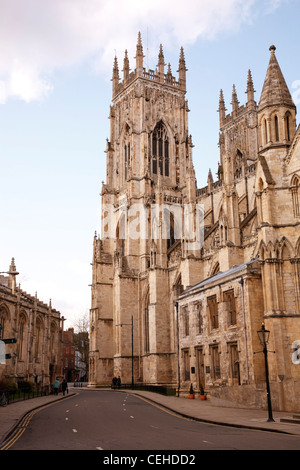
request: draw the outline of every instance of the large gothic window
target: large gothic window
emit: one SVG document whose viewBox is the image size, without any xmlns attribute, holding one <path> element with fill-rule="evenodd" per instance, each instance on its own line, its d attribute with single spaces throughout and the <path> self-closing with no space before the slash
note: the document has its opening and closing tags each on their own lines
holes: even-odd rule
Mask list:
<svg viewBox="0 0 300 470">
<path fill-rule="evenodd" d="M 163 176 L 169 176 L 169 143 L 167 133 L 165 127 L 162 122 L 159 122 L 155 128 L 152 135 L 152 174 L 158 174 L 158 172 Z"/>
</svg>

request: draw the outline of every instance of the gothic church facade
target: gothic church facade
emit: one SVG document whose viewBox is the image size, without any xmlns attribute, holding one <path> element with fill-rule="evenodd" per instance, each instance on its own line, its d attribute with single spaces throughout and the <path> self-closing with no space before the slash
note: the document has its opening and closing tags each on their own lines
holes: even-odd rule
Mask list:
<svg viewBox="0 0 300 470">
<path fill-rule="evenodd" d="M 256 332 L 263 322 L 270 331 L 276 353 L 271 362 L 271 378 L 276 404 L 280 408 L 294 409 L 300 389 L 300 366 L 291 359 L 294 342 L 300 339 L 300 283 L 299 279 L 300 241 L 299 233 L 300 129 L 296 129 L 296 109 L 277 60 L 274 45 L 270 49 L 271 56 L 259 104 L 255 100 L 254 87 L 250 70 L 248 76 L 246 105 L 240 105 L 234 86 L 232 96 L 232 112 L 227 114 L 222 90 L 219 103 L 220 131 L 219 139 L 220 157 L 217 182 L 209 171 L 207 187 L 197 188 L 192 155 L 193 144 L 188 127 L 188 104 L 186 98 L 186 64 L 182 48 L 179 57 L 178 79 L 173 76 L 170 65 L 166 66 L 162 46 L 159 52 L 157 70 L 145 70 L 142 41 L 139 33 L 136 51 L 136 68 L 130 72 L 127 51 L 124 60 L 122 81 L 116 58 L 113 69 L 113 97 L 110 112 L 110 137 L 107 142 L 107 176 L 102 188 L 103 229 L 101 237 L 95 234 L 93 250 L 92 301 L 90 313 L 90 372 L 89 383 L 91 387 L 110 385 L 113 376 L 121 376 L 123 383 L 171 386 L 185 394 L 192 382 L 197 394 L 202 385 L 210 395 L 261 406 L 264 400 L 263 395 L 253 403 L 252 395 L 260 389 L 263 379 L 263 358 L 255 354 L 259 349 Z M 187 212 L 191 215 L 192 235 L 184 230 Z M 200 243 L 191 243 L 198 231 L 197 223 L 201 224 Z M 201 207 L 201 218 L 196 217 Z"/>
</svg>

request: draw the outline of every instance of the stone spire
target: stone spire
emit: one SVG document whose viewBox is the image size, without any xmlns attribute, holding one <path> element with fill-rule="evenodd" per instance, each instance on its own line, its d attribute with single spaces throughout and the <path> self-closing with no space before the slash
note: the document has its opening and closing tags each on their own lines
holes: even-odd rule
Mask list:
<svg viewBox="0 0 300 470">
<path fill-rule="evenodd" d="M 117 58 L 116 55 L 114 59 L 113 74 L 112 78 L 113 86 L 113 97 L 116 94 L 119 83 L 120 78 L 119 75 L 119 71 Z"/>
<path fill-rule="evenodd" d="M 220 93 L 219 102 L 219 106 L 218 113 L 219 111 L 220 128 L 223 124 L 226 116 L 226 110 L 224 98 L 223 91 L 221 88 Z"/>
<path fill-rule="evenodd" d="M 238 101 L 236 89 L 234 84 L 233 86 L 232 97 L 232 103 L 231 101 L 232 107 L 232 109 L 234 117 L 236 116 L 239 106 L 239 101 Z"/>
<path fill-rule="evenodd" d="M 248 109 L 255 110 L 256 106 L 254 95 L 255 91 L 254 88 L 252 76 L 250 68 L 248 72 L 247 88 L 246 93 L 247 95 L 247 99 Z"/>
<path fill-rule="evenodd" d="M 180 51 L 179 66 L 179 70 L 178 68 L 179 76 L 179 85 L 182 89 L 186 90 L 186 72 L 187 70 L 185 60 L 183 47 L 182 46 Z"/>
<path fill-rule="evenodd" d="M 126 48 L 125 53 L 125 55 L 123 63 L 123 78 L 125 84 L 128 81 L 130 68 L 129 69 L 129 65 L 128 52 Z"/>
<path fill-rule="evenodd" d="M 162 44 L 160 44 L 160 49 L 158 57 L 158 68 L 159 78 L 160 82 L 164 83 L 164 68 L 165 66 L 164 57 Z"/>
<path fill-rule="evenodd" d="M 213 179 L 212 173 L 210 167 L 209 169 L 207 182 L 208 184 L 208 189 L 209 193 L 212 191 Z"/>
<path fill-rule="evenodd" d="M 171 65 L 172 64 L 168 63 L 168 68 L 166 76 L 166 83 L 172 84 L 172 76 Z"/>
<path fill-rule="evenodd" d="M 136 58 L 135 56 L 136 62 L 136 67 L 137 75 L 142 75 L 143 71 L 143 60 L 144 56 L 143 53 L 143 49 L 141 37 L 141 33 L 139 31 L 138 36 L 138 37 L 136 49 Z"/>
<path fill-rule="evenodd" d="M 293 101 L 289 90 L 279 65 L 275 53 L 276 48 L 273 44 L 270 48 L 271 55 L 265 79 L 262 91 L 258 108 L 258 111 L 261 111 L 265 108 L 271 106 L 283 106 L 295 108 L 295 105 Z"/>
</svg>

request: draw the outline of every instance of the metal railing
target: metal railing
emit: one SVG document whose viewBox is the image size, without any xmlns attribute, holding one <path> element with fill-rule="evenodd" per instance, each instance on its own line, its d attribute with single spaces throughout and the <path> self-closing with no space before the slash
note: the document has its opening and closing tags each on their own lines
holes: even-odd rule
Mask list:
<svg viewBox="0 0 300 470">
<path fill-rule="evenodd" d="M 136 390 L 147 391 L 161 394 L 170 396 L 171 395 L 176 395 L 176 389 L 171 387 L 156 385 L 143 385 L 135 384 L 132 388 L 132 384 L 122 384 L 119 388 L 118 386 L 114 387 L 112 385 L 112 388 L 117 389 L 127 389 Z"/>
<path fill-rule="evenodd" d="M 0 393 L 0 406 L 4 406 L 14 402 L 35 398 L 46 396 L 53 393 L 53 387 L 48 385 L 41 387 L 35 387 L 31 389 L 1 390 Z"/>
</svg>

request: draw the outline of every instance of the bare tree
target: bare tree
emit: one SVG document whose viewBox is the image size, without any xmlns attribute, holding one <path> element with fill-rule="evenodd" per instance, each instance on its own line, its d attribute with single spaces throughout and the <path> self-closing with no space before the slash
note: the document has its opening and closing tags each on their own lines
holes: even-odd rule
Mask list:
<svg viewBox="0 0 300 470">
<path fill-rule="evenodd" d="M 82 316 L 78 318 L 74 325 L 74 343 L 75 349 L 79 352 L 81 363 L 85 364 L 86 377 L 88 377 L 89 357 L 89 313 L 85 312 Z"/>
</svg>

